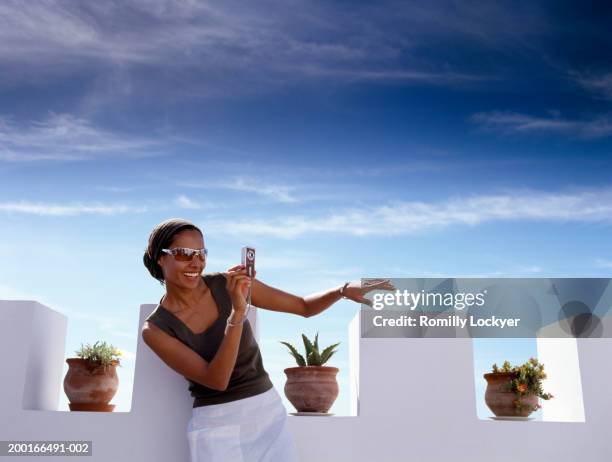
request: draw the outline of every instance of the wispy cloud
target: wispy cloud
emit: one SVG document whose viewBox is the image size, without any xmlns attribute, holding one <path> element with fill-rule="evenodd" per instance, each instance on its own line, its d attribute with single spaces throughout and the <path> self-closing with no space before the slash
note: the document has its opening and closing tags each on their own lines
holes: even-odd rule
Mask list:
<svg viewBox="0 0 612 462">
<path fill-rule="evenodd" d="M 455 225 L 474 226 L 487 222 L 524 220 L 550 222 L 612 222 L 612 189 L 572 193 L 551 193 L 535 191 L 517 191 L 512 193 L 454 198 L 439 202 L 403 202 L 375 207 L 353 208 L 325 215 L 298 215 L 273 217 L 268 219 L 240 220 L 220 220 L 208 222 L 206 226 L 207 230 L 240 235 L 266 235 L 289 239 L 313 233 L 329 233 L 362 236 L 384 235 L 389 236 L 417 233 L 432 229 L 440 229 Z"/>
<path fill-rule="evenodd" d="M 271 199 L 276 202 L 287 203 L 293 203 L 299 200 L 293 193 L 296 188 L 286 185 L 278 184 L 254 177 L 244 177 L 238 176 L 221 181 L 201 183 L 189 182 L 183 182 L 178 185 L 191 188 L 208 189 L 222 189 L 240 192 L 251 193 Z"/>
<path fill-rule="evenodd" d="M 542 267 L 535 265 L 528 266 L 518 265 L 510 265 L 506 268 L 495 270 L 482 272 L 462 273 L 451 275 L 452 277 L 463 278 L 492 278 L 515 277 L 532 277 L 535 275 L 540 275 L 545 271 Z M 449 277 L 448 273 L 445 277 Z M 438 277 L 443 277 L 439 275 Z"/>
<path fill-rule="evenodd" d="M 430 85 L 449 85 L 482 81 L 491 77 L 488 77 L 464 73 L 454 72 L 428 72 L 423 70 L 413 69 L 378 69 L 338 68 L 318 66 L 309 66 L 297 65 L 294 70 L 304 76 L 329 77 L 352 81 L 361 81 L 399 83 L 418 83 Z"/>
<path fill-rule="evenodd" d="M 272 184 L 258 181 L 254 182 L 244 177 L 239 177 L 226 183 L 224 187 L 231 190 L 258 194 L 272 199 L 279 202 L 288 203 L 296 202 L 298 200 L 292 194 L 293 188 L 285 185 Z"/>
<path fill-rule="evenodd" d="M 110 334 L 108 335 L 133 339 L 137 332 L 130 332 L 124 329 L 128 323 L 122 316 L 100 314 L 94 312 L 68 308 L 61 311 L 67 316 L 70 321 L 84 321 L 90 325 L 95 324 L 96 328 L 103 332 Z"/>
<path fill-rule="evenodd" d="M 492 111 L 477 113 L 471 116 L 470 120 L 483 129 L 505 133 L 521 133 L 525 134 L 536 133 L 555 133 L 586 138 L 600 138 L 612 135 L 612 118 L 608 115 L 598 117 L 590 119 L 569 119 L 555 115 L 548 117 L 538 117 L 514 112 Z"/>
<path fill-rule="evenodd" d="M 127 94 L 154 89 L 162 82 L 166 84 L 167 93 L 206 96 L 230 87 L 234 94 L 272 85 L 277 87 L 309 79 L 360 80 L 387 82 L 414 82 L 426 85 L 454 85 L 481 78 L 469 71 L 425 53 L 418 54 L 418 58 L 406 59 L 427 41 L 456 38 L 484 41 L 491 47 L 543 28 L 535 12 L 491 6 L 420 5 L 417 1 L 405 4 L 389 3 L 345 7 L 336 4 L 266 1 L 265 6 L 232 1 L 216 3 L 173 0 L 158 1 L 134 0 L 127 4 L 118 0 L 103 3 L 79 2 L 74 3 L 5 1 L 0 4 L 0 62 L 20 69 L 19 77 L 33 80 L 71 75 L 87 75 L 96 80 L 98 91 Z M 5 72 L 0 79 L 10 79 L 17 73 Z"/>
<path fill-rule="evenodd" d="M 56 203 L 25 200 L 0 202 L 0 213 L 7 213 L 46 216 L 62 216 L 103 215 L 110 216 L 126 214 L 154 212 L 170 212 L 178 207 L 184 209 L 194 210 L 207 209 L 220 209 L 224 206 L 213 203 L 202 204 L 184 195 L 179 195 L 174 200 L 158 201 L 151 203 L 138 204 L 130 203 L 73 202 L 61 203 Z"/>
<path fill-rule="evenodd" d="M 331 268 L 318 268 L 315 270 L 309 270 L 305 273 L 313 274 L 318 276 L 334 278 L 350 277 L 351 278 L 359 278 L 361 275 L 366 274 L 366 269 L 361 267 L 355 266 L 350 266 L 352 267 L 336 268 L 337 269 Z"/>
<path fill-rule="evenodd" d="M 612 100 L 612 73 L 607 73 L 596 75 L 585 75 L 577 73 L 571 73 L 572 78 L 581 86 L 586 89 L 597 95 L 599 95 L 604 98 Z"/>
<path fill-rule="evenodd" d="M 149 207 L 118 204 L 57 204 L 37 202 L 20 201 L 18 202 L 0 202 L 0 212 L 24 214 L 44 216 L 67 216 L 90 215 L 114 215 L 130 213 L 142 213 L 147 211 Z"/>
<path fill-rule="evenodd" d="M 159 147 L 159 143 L 153 140 L 140 137 L 120 134 L 96 127 L 87 120 L 68 114 L 56 114 L 52 113 L 46 119 L 33 122 L 26 126 L 18 125 L 7 119 L 0 119 L 0 162 L 71 161 L 80 161 L 108 155 L 141 156 L 151 155 L 154 149 Z"/>
<path fill-rule="evenodd" d="M 192 199 L 184 195 L 180 195 L 175 199 L 175 204 L 179 207 L 185 209 L 199 209 L 203 207 L 199 204 L 199 203 Z"/>
<path fill-rule="evenodd" d="M 135 187 L 112 186 L 111 186 L 99 186 L 95 189 L 102 191 L 116 193 L 125 193 L 130 192 L 136 189 Z"/>
<path fill-rule="evenodd" d="M 455 172 L 459 170 L 471 171 L 481 168 L 497 168 L 504 169 L 510 167 L 540 165 L 548 162 L 544 159 L 526 158 L 474 159 L 460 155 L 459 151 L 436 149 L 426 146 L 407 147 L 401 159 L 387 159 L 385 154 L 374 152 L 367 161 L 347 162 L 341 166 L 337 166 L 337 159 L 319 159 L 310 164 L 295 165 L 289 161 L 284 162 L 280 159 L 263 163 L 246 160 L 239 162 L 228 161 L 211 158 L 204 162 L 190 159 L 184 163 L 190 171 L 204 170 L 215 171 L 222 181 L 174 180 L 177 186 L 200 189 L 230 189 L 229 185 L 236 183 L 236 177 L 256 188 L 260 185 L 265 185 L 275 192 L 270 197 L 289 195 L 290 201 L 302 202 L 320 199 L 347 199 L 354 198 L 358 191 L 363 189 L 364 182 L 371 178 L 393 178 L 426 173 Z M 242 156 L 252 159 L 254 153 L 240 152 Z M 249 170 L 249 178 L 241 175 L 245 170 Z M 372 194 L 373 190 L 368 190 L 368 195 Z M 227 151 L 234 150 L 226 147 Z"/>
<path fill-rule="evenodd" d="M 473 278 L 518 277 L 527 277 L 536 274 L 540 274 L 544 272 L 543 268 L 536 265 L 528 266 L 512 264 L 506 264 L 503 269 L 479 272 L 466 272 L 442 271 L 438 271 L 420 268 L 406 268 L 395 266 L 384 268 L 384 273 L 389 277 L 395 277 L 402 278 L 406 277 L 445 278 Z"/>
<path fill-rule="evenodd" d="M 261 254 L 257 256 L 257 270 L 266 270 L 279 271 L 295 269 L 319 268 L 323 266 L 320 260 L 311 252 L 305 252 L 294 251 L 290 252 L 284 252 L 280 255 Z M 218 268 L 230 268 L 238 263 L 235 257 L 224 255 L 213 255 L 209 260 Z M 202 226 L 206 235 L 207 229 L 206 222 Z"/>
</svg>

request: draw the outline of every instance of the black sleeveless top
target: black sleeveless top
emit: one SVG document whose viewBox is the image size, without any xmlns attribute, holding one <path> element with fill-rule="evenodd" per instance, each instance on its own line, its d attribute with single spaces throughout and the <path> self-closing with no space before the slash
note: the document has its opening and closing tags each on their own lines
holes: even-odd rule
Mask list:
<svg viewBox="0 0 612 462">
<path fill-rule="evenodd" d="M 193 408 L 203 406 L 224 403 L 253 396 L 269 390 L 273 385 L 263 367 L 261 354 L 248 320 L 244 322 L 236 363 L 226 390 L 222 391 L 209 388 L 189 379 L 189 390 L 194 398 Z M 203 276 L 218 307 L 219 315 L 217 319 L 211 326 L 201 333 L 195 334 L 177 317 L 171 312 L 160 304 L 156 308 L 146 319 L 196 352 L 208 362 L 212 361 L 224 337 L 227 320 L 231 312 L 231 300 L 226 287 L 226 277 L 221 273 L 212 273 Z"/>
</svg>

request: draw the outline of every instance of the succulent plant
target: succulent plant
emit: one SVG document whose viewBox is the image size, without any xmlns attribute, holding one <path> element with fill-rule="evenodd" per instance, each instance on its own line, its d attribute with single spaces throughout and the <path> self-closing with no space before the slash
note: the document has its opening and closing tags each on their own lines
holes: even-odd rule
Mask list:
<svg viewBox="0 0 612 462">
<path fill-rule="evenodd" d="M 314 342 L 311 342 L 305 334 L 301 334 L 306 352 L 305 357 L 301 355 L 293 345 L 287 342 L 280 342 L 288 348 L 290 353 L 295 359 L 299 367 L 314 366 L 321 366 L 326 363 L 337 350 L 334 349 L 340 344 L 338 343 L 334 344 L 327 347 L 322 351 L 319 350 L 318 339 L 318 334 L 317 332 Z"/>
<path fill-rule="evenodd" d="M 521 397 L 529 395 L 535 395 L 542 399 L 546 400 L 553 399 L 553 394 L 543 392 L 542 381 L 548 377 L 544 371 L 544 365 L 539 362 L 536 358 L 531 358 L 526 362 L 519 366 L 513 366 L 506 360 L 500 369 L 497 364 L 493 364 L 492 369 L 492 373 L 512 373 L 515 377 L 507 384 L 507 391 L 514 392 L 517 398 L 515 403 L 518 409 L 526 406 L 521 403 Z M 541 406 L 537 405 L 534 411 Z"/>
</svg>

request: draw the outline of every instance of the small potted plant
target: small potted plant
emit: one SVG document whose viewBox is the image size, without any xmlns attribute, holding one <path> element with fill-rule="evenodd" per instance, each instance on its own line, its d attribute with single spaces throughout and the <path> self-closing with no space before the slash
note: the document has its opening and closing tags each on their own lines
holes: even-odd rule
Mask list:
<svg viewBox="0 0 612 462">
<path fill-rule="evenodd" d="M 532 412 L 540 408 L 538 397 L 546 400 L 553 399 L 553 395 L 543 392 L 542 381 L 547 377 L 544 371 L 544 366 L 535 358 L 530 358 L 527 362 L 519 366 L 512 366 L 508 361 L 504 362 L 501 368 L 493 364 L 491 373 L 484 374 L 487 384 L 485 396 L 485 402 L 494 414 L 498 417 L 527 418 Z"/>
<path fill-rule="evenodd" d="M 119 357 L 122 353 L 116 348 L 103 342 L 97 342 L 92 346 L 88 344 L 75 352 L 78 357 L 65 359 L 70 367 L 64 379 L 64 390 L 70 402 L 69 406 L 71 411 L 86 411 L 113 412 L 115 405 L 109 404 L 118 389 L 118 379 L 115 367 L 120 365 Z"/>
<path fill-rule="evenodd" d="M 339 390 L 336 378 L 339 368 L 323 366 L 336 351 L 337 343 L 329 346 L 322 351 L 319 350 L 317 333 L 313 344 L 303 333 L 302 337 L 306 352 L 305 357 L 298 353 L 295 347 L 287 342 L 279 342 L 286 346 L 297 363 L 298 367 L 292 367 L 284 369 L 287 379 L 284 389 L 285 394 L 298 412 L 319 413 L 327 413 L 337 397 Z"/>
</svg>

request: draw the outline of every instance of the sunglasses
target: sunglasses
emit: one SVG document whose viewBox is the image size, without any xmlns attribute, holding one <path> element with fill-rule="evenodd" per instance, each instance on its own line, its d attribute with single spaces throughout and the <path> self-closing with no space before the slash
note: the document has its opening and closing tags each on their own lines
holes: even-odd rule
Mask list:
<svg viewBox="0 0 612 462">
<path fill-rule="evenodd" d="M 184 262 L 193 260 L 194 256 L 198 256 L 203 260 L 205 260 L 208 254 L 208 250 L 206 248 L 200 249 L 195 249 L 179 247 L 168 249 L 162 249 L 162 252 L 173 256 L 175 260 Z"/>
</svg>

